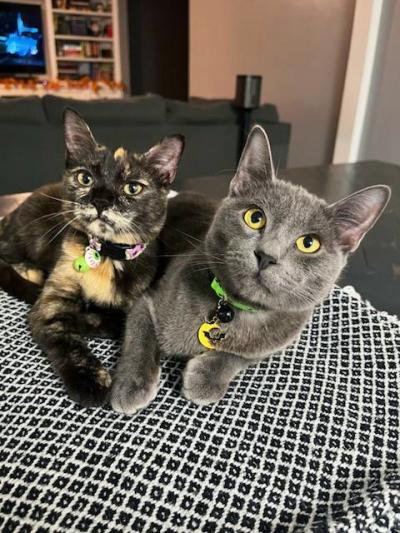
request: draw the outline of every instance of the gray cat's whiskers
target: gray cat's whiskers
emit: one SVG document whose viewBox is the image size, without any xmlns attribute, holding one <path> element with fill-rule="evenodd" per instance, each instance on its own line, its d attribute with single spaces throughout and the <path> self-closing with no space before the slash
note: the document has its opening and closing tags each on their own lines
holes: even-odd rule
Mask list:
<svg viewBox="0 0 400 533">
<path fill-rule="evenodd" d="M 188 266 L 191 267 L 195 268 L 199 267 L 210 270 L 213 266 L 219 265 L 223 265 L 226 264 L 222 261 L 209 261 L 206 263 L 202 262 L 196 263 L 192 262 L 188 262 Z M 191 270 L 191 272 L 194 272 L 194 270 Z"/>
<path fill-rule="evenodd" d="M 192 247 L 192 249 L 189 254 L 185 255 L 192 257 L 193 254 L 196 254 L 201 257 L 205 258 L 204 251 L 201 251 L 202 246 L 204 242 L 193 236 L 186 233 L 182 230 L 170 225 L 166 224 L 165 223 L 165 227 L 171 228 L 178 232 L 182 234 L 186 237 L 197 241 L 195 244 L 189 241 L 186 243 Z M 213 258 L 218 260 L 223 257 L 219 254 L 209 254 L 209 256 Z M 176 256 L 181 257 L 185 256 L 182 254 L 176 254 Z M 167 243 L 160 238 L 158 239 L 165 244 Z M 198 253 L 196 250 L 200 250 Z M 174 257 L 171 254 L 170 257 Z"/>
<path fill-rule="evenodd" d="M 198 243 L 203 244 L 203 241 L 187 233 L 180 229 L 170 225 L 166 225 L 166 227 L 169 227 L 181 234 L 192 240 L 196 241 Z"/>
</svg>

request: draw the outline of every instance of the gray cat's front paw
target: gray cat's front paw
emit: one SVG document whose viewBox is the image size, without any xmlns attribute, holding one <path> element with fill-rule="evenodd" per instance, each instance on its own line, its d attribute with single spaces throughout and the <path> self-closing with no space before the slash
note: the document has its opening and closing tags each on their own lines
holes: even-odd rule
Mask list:
<svg viewBox="0 0 400 533">
<path fill-rule="evenodd" d="M 189 361 L 183 373 L 183 378 L 182 395 L 188 400 L 198 405 L 208 405 L 217 402 L 224 396 L 229 384 L 220 380 L 218 374 L 216 376 L 209 364 L 207 356 L 198 356 Z"/>
<path fill-rule="evenodd" d="M 157 395 L 160 373 L 158 372 L 157 376 L 150 378 L 152 379 L 141 381 L 139 384 L 134 378 L 126 377 L 116 378 L 115 382 L 113 383 L 111 393 L 111 405 L 114 411 L 127 415 L 133 415 L 150 404 Z"/>
</svg>

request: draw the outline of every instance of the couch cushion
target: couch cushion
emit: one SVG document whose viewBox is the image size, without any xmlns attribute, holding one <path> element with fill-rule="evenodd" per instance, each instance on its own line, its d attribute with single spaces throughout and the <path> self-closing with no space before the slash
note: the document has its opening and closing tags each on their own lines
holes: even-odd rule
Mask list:
<svg viewBox="0 0 400 533">
<path fill-rule="evenodd" d="M 162 97 L 155 95 L 147 95 L 129 98 L 119 99 L 112 99 L 92 100 L 88 101 L 63 98 L 51 95 L 46 95 L 43 99 L 43 104 L 46 115 L 49 122 L 55 124 L 62 123 L 62 118 L 65 107 L 71 107 L 77 111 L 91 124 L 115 125 L 122 124 L 138 124 L 157 123 L 164 122 L 166 114 L 165 107 L 165 101 Z"/>
<path fill-rule="evenodd" d="M 23 124 L 40 124 L 45 123 L 46 118 L 41 103 L 41 98 L 34 96 L 33 97 L 15 98 L 0 98 L 0 123 Z"/>
<path fill-rule="evenodd" d="M 202 99 L 194 99 L 189 102 L 184 102 L 176 100 L 167 100 L 167 121 L 177 123 L 235 123 L 237 119 L 231 101 L 217 101 Z"/>
<path fill-rule="evenodd" d="M 256 109 L 252 110 L 252 121 L 257 122 L 266 122 L 275 123 L 279 121 L 279 117 L 276 106 L 271 104 L 264 104 Z"/>
</svg>

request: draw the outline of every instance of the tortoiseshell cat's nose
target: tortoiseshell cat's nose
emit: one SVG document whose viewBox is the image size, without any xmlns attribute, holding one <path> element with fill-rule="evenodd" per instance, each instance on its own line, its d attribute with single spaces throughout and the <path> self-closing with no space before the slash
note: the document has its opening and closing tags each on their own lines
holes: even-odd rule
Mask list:
<svg viewBox="0 0 400 533">
<path fill-rule="evenodd" d="M 93 198 L 92 200 L 92 204 L 94 205 L 97 210 L 99 217 L 103 211 L 108 207 L 109 207 L 110 203 L 109 201 L 103 198 Z"/>
<path fill-rule="evenodd" d="M 268 266 L 276 264 L 276 259 L 260 250 L 258 250 L 254 252 L 258 262 L 258 266 L 260 270 L 265 270 Z"/>
</svg>

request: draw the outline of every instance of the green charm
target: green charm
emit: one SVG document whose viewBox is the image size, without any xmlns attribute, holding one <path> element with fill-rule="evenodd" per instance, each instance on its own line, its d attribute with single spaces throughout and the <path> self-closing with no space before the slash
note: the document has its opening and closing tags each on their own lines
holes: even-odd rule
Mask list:
<svg viewBox="0 0 400 533">
<path fill-rule="evenodd" d="M 90 268 L 84 256 L 81 256 L 74 260 L 73 265 L 74 270 L 78 272 L 84 273 L 89 272 Z"/>
<path fill-rule="evenodd" d="M 214 278 L 211 283 L 211 287 L 219 298 L 221 298 L 225 300 L 229 303 L 235 308 L 245 311 L 255 312 L 257 310 L 245 304 L 244 304 L 229 297 L 225 290 L 216 278 Z"/>
</svg>

